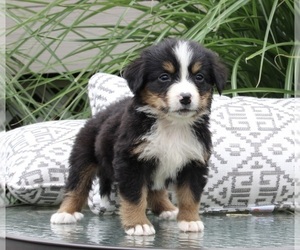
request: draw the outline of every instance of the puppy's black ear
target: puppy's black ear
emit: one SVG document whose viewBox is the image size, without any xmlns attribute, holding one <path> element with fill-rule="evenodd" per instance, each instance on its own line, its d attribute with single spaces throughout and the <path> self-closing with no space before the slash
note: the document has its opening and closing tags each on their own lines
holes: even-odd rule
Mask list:
<svg viewBox="0 0 300 250">
<path fill-rule="evenodd" d="M 218 92 L 220 96 L 225 87 L 228 74 L 228 71 L 225 65 L 219 60 L 218 56 L 214 55 L 213 60 L 212 67 L 213 81 L 216 86 Z"/>
<path fill-rule="evenodd" d="M 129 87 L 131 91 L 135 94 L 142 88 L 144 80 L 144 61 L 141 56 L 126 67 L 123 76 L 127 81 Z"/>
</svg>

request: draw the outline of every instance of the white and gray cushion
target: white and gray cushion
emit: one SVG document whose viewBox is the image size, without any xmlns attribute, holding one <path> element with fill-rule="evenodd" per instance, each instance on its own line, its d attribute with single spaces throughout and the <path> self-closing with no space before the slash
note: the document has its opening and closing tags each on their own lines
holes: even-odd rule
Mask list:
<svg viewBox="0 0 300 250">
<path fill-rule="evenodd" d="M 3 151 L 1 162 L 1 168 L 6 170 L 6 178 L 7 195 L 11 195 L 23 203 L 28 204 L 51 205 L 59 204 L 63 196 L 63 190 L 68 173 L 68 159 L 75 136 L 80 128 L 84 125 L 85 120 L 66 120 L 62 121 L 55 121 L 38 123 L 18 128 L 1 134 L 0 141 L 1 147 Z"/>
<path fill-rule="evenodd" d="M 294 165 L 295 153 L 294 136 L 294 123 L 295 105 L 299 105 L 299 99 L 274 99 L 246 97 L 237 97 L 233 98 L 214 96 L 211 118 L 211 127 L 214 149 L 210 162 L 210 169 L 209 180 L 202 197 L 201 204 L 201 212 L 227 212 L 284 209 L 294 209 L 294 180 L 295 176 Z M 68 159 L 75 135 L 84 124 L 85 120 L 61 121 L 45 122 L 26 126 L 0 134 L 1 154 L 0 168 L 6 171 L 6 185 L 11 195 L 23 203 L 31 204 L 52 205 L 60 203 L 63 196 L 63 190 L 68 173 Z M 111 103 L 123 97 L 132 95 L 123 78 L 103 73 L 97 73 L 90 79 L 88 87 L 91 110 L 93 114 L 105 108 Z M 117 212 L 119 207 L 117 189 L 115 184 L 110 200 L 103 200 L 99 195 L 99 181 L 95 177 L 88 201 L 89 208 L 96 214 L 109 214 Z M 170 190 L 170 197 L 176 204 L 176 198 L 174 193 Z"/>
</svg>

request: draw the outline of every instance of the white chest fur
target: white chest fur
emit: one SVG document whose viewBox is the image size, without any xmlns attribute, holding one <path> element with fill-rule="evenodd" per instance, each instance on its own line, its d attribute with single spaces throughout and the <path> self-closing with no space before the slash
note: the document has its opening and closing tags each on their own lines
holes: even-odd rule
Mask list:
<svg viewBox="0 0 300 250">
<path fill-rule="evenodd" d="M 196 160 L 204 162 L 204 149 L 202 143 L 198 141 L 191 127 L 188 123 L 179 123 L 163 120 L 155 123 L 148 134 L 141 138 L 147 142 L 145 147 L 139 156 L 139 159 L 143 159 L 147 160 L 155 158 L 159 160 L 159 165 L 153 177 L 153 189 L 159 189 L 163 188 L 165 184 L 165 180 L 169 178 L 174 179 L 179 171 L 191 160 Z"/>
</svg>

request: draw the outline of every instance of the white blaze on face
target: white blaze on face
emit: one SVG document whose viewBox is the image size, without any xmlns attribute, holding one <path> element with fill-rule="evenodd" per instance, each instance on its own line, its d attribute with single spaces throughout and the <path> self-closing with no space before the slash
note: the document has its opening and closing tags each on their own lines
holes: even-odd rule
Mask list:
<svg viewBox="0 0 300 250">
<path fill-rule="evenodd" d="M 191 96 L 191 102 L 189 108 L 192 112 L 193 111 L 197 110 L 200 100 L 199 94 L 197 88 L 193 82 L 189 81 L 189 73 L 188 68 L 191 63 L 193 53 L 191 48 L 190 48 L 188 43 L 184 41 L 179 41 L 175 48 L 174 47 L 174 52 L 180 66 L 180 77 L 177 83 L 173 84 L 170 88 L 167 94 L 169 103 L 170 111 L 175 112 L 184 108 L 180 102 L 181 97 L 182 99 L 181 93 L 189 93 Z"/>
<path fill-rule="evenodd" d="M 191 62 L 192 58 L 192 52 L 187 42 L 183 41 L 179 41 L 175 48 L 174 49 L 175 55 L 180 65 L 180 80 L 187 80 L 189 75 L 188 68 Z"/>
</svg>

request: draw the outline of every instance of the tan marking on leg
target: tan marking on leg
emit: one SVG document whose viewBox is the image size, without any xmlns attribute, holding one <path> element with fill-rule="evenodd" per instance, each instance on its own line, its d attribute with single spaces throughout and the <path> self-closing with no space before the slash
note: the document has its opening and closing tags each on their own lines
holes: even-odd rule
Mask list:
<svg viewBox="0 0 300 250">
<path fill-rule="evenodd" d="M 158 215 L 165 211 L 173 211 L 177 209 L 171 202 L 168 197 L 168 193 L 167 190 L 161 190 L 155 191 L 157 190 L 153 191 L 149 191 L 148 196 L 148 207 L 151 208 L 151 209 L 154 214 Z"/>
<path fill-rule="evenodd" d="M 59 212 L 66 212 L 72 214 L 75 212 L 80 212 L 85 204 L 87 200 L 90 189 L 91 184 L 94 177 L 96 173 L 96 165 L 91 165 L 87 167 L 86 166 L 86 171 L 84 171 L 81 175 L 80 182 L 75 189 L 66 193 L 62 203 L 58 211 Z"/>
<path fill-rule="evenodd" d="M 175 67 L 170 61 L 167 61 L 163 62 L 163 67 L 168 73 L 173 74 L 175 73 Z"/>
<path fill-rule="evenodd" d="M 200 203 L 196 202 L 190 189 L 188 185 L 184 185 L 182 186 L 177 188 L 177 192 L 178 206 L 179 210 L 177 218 L 178 221 L 188 221 L 186 222 L 193 221 L 198 221 L 200 220 L 199 211 Z"/>
<path fill-rule="evenodd" d="M 146 215 L 147 201 L 147 188 L 144 187 L 142 190 L 141 198 L 139 202 L 140 203 L 135 204 L 128 201 L 120 194 L 120 206 L 121 204 L 120 211 L 121 221 L 124 228 L 127 229 L 131 228 L 137 225 L 142 225 L 146 224 L 151 225 L 151 224 Z"/>
<path fill-rule="evenodd" d="M 202 63 L 198 61 L 199 62 L 195 62 L 192 67 L 191 70 L 192 73 L 195 74 L 199 72 L 202 66 Z"/>
<path fill-rule="evenodd" d="M 58 211 L 59 213 L 62 212 L 66 212 L 72 214 L 75 212 L 80 212 L 82 208 L 86 201 L 86 198 L 88 197 L 83 197 L 83 196 L 78 194 L 78 193 L 74 191 L 72 192 L 67 193 Z"/>
</svg>

